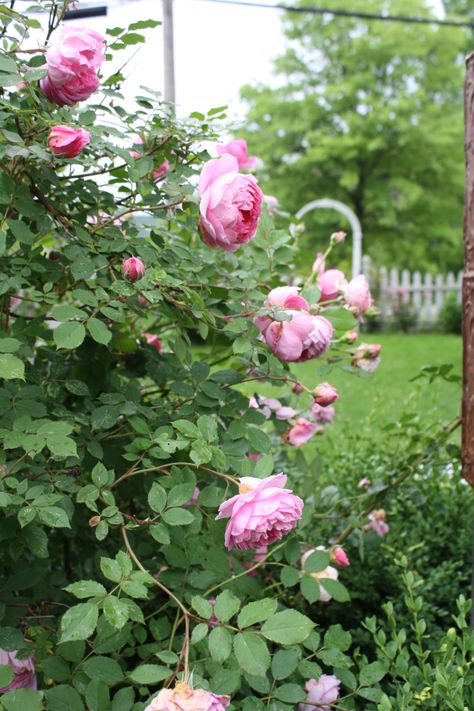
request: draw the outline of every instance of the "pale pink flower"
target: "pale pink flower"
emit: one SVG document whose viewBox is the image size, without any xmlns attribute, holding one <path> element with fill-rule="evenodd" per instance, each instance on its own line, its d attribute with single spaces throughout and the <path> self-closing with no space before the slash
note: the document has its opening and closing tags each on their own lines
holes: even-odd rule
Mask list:
<svg viewBox="0 0 474 711">
<path fill-rule="evenodd" d="M 225 711 L 231 700 L 230 696 L 218 695 L 202 689 L 194 689 L 185 682 L 178 682 L 174 689 L 162 689 L 158 694 L 145 709 L 145 711 Z"/>
<path fill-rule="evenodd" d="M 218 246 L 226 251 L 234 252 L 243 244 L 251 240 L 255 235 L 262 208 L 263 194 L 254 176 L 238 174 L 238 161 L 233 155 L 225 154 L 220 158 L 208 161 L 204 166 L 200 176 L 199 189 L 201 197 L 200 210 L 201 216 L 199 225 L 203 239 L 210 246 L 214 248 Z"/>
<path fill-rule="evenodd" d="M 352 353 L 352 365 L 361 369 L 368 373 L 372 372 L 377 368 L 381 361 L 380 354 L 382 346 L 379 344 L 369 344 L 361 343 Z"/>
<path fill-rule="evenodd" d="M 133 282 L 137 281 L 139 279 L 144 275 L 145 271 L 145 266 L 143 262 L 140 258 L 134 257 L 129 257 L 131 258 L 124 259 L 122 263 L 122 276 Z"/>
<path fill-rule="evenodd" d="M 317 385 L 313 393 L 314 395 L 314 402 L 323 407 L 330 405 L 334 402 L 338 400 L 339 396 L 336 388 L 327 382 L 324 382 Z"/>
<path fill-rule="evenodd" d="M 368 516 L 369 522 L 363 526 L 365 531 L 371 530 L 375 532 L 378 536 L 383 537 L 389 533 L 389 527 L 385 520 L 386 518 L 386 513 L 384 509 L 379 509 L 377 510 L 373 510 Z"/>
<path fill-rule="evenodd" d="M 298 707 L 298 711 L 329 711 L 332 704 L 336 703 L 339 698 L 340 690 L 340 680 L 334 675 L 328 675 L 322 674 L 318 680 L 312 678 L 306 682 L 305 687 L 308 695 L 305 703 L 300 703 Z"/>
<path fill-rule="evenodd" d="M 0 693 L 4 693 L 21 688 L 28 688 L 33 690 L 37 690 L 37 683 L 35 669 L 34 656 L 32 655 L 24 659 L 17 659 L 18 651 L 7 652 L 0 648 L 0 665 L 10 666 L 14 673 L 14 678 L 8 686 L 0 689 Z"/>
<path fill-rule="evenodd" d="M 315 260 L 313 263 L 312 268 L 312 272 L 314 273 L 318 272 L 320 276 L 324 274 L 325 270 L 325 262 L 324 255 L 322 252 L 318 252 Z"/>
<path fill-rule="evenodd" d="M 317 423 L 322 424 L 330 424 L 333 420 L 335 413 L 335 409 L 331 406 L 322 407 L 314 400 L 311 407 L 311 413 L 313 418 Z"/>
<path fill-rule="evenodd" d="M 104 49 L 104 38 L 95 31 L 75 26 L 63 27 L 57 43 L 50 46 L 46 53 L 46 59 L 47 75 L 39 81 L 41 88 L 49 100 L 61 106 L 66 105 L 71 106 L 77 102 L 86 100 L 99 87 L 98 69 L 105 58 Z"/>
<path fill-rule="evenodd" d="M 275 415 L 277 419 L 283 421 L 288 420 L 293 418 L 297 415 L 297 411 L 291 407 L 287 406 L 283 406 L 276 410 Z"/>
<path fill-rule="evenodd" d="M 52 153 L 56 156 L 66 158 L 72 158 L 78 155 L 82 150 L 90 141 L 90 133 L 82 128 L 75 129 L 66 125 L 56 125 L 51 130 L 48 139 L 48 145 Z"/>
<path fill-rule="evenodd" d="M 287 310 L 286 313 L 292 317 L 288 321 L 271 321 L 260 334 L 275 355 L 282 360 L 286 361 L 301 362 L 321 356 L 328 350 L 333 332 L 333 327 L 327 319 L 321 316 L 315 316 L 304 311 L 295 311 Z M 260 329 L 260 324 L 256 321 L 256 325 Z"/>
<path fill-rule="evenodd" d="M 241 550 L 250 549 L 257 549 L 263 546 L 267 546 L 279 539 L 295 528 L 303 510 L 303 501 L 289 490 L 284 488 L 287 480 L 286 474 L 281 473 L 262 479 L 251 477 L 242 477 L 238 494 L 220 505 L 217 519 L 229 518 L 225 533 L 225 544 L 228 549 L 236 548 Z"/>
<path fill-rule="evenodd" d="M 267 211 L 269 215 L 273 215 L 276 211 L 278 206 L 278 200 L 275 196 L 267 195 L 263 195 L 263 200 L 265 203 L 267 207 Z"/>
<path fill-rule="evenodd" d="M 365 276 L 361 274 L 350 281 L 346 286 L 344 292 L 344 296 L 347 307 L 353 312 L 355 316 L 359 316 L 366 312 L 374 303 L 370 293 L 370 288 L 367 280 Z"/>
<path fill-rule="evenodd" d="M 331 243 L 336 244 L 343 242 L 347 234 L 343 231 L 338 231 L 336 232 L 331 234 L 330 239 Z"/>
<path fill-rule="evenodd" d="M 156 348 L 156 349 L 160 354 L 162 348 L 162 344 L 157 335 L 148 333 L 143 333 L 142 336 L 146 338 L 147 344 L 152 346 Z"/>
<path fill-rule="evenodd" d="M 321 293 L 319 301 L 324 302 L 336 299 L 344 292 L 347 284 L 345 277 L 342 271 L 335 269 L 329 269 L 319 276 L 318 285 Z"/>
<path fill-rule="evenodd" d="M 353 331 L 348 331 L 344 334 L 344 338 L 347 343 L 352 344 L 357 340 L 358 336 L 358 335 L 357 331 L 351 330 Z"/>
<path fill-rule="evenodd" d="M 338 570 L 330 565 L 321 571 L 309 573 L 319 584 L 321 580 L 327 579 L 337 580 L 339 576 Z M 319 600 L 322 602 L 328 602 L 333 598 L 328 591 L 320 583 L 319 588 Z M 301 566 L 304 571 L 304 565 L 307 559 L 317 550 L 324 550 L 323 546 L 316 549 L 310 549 L 303 554 L 301 558 Z"/>
<path fill-rule="evenodd" d="M 226 144 L 218 144 L 216 147 L 219 155 L 229 154 L 237 159 L 239 168 L 254 168 L 257 163 L 257 158 L 254 156 L 248 156 L 248 151 L 246 139 L 235 139 Z"/>
<path fill-rule="evenodd" d="M 368 488 L 370 485 L 370 480 L 368 477 L 364 477 L 360 479 L 357 486 L 360 488 Z"/>
<path fill-rule="evenodd" d="M 301 446 L 308 442 L 316 432 L 320 431 L 320 427 L 304 418 L 301 417 L 296 420 L 296 424 L 286 433 L 285 438 L 288 443 L 293 446 Z"/>
<path fill-rule="evenodd" d="M 342 567 L 350 566 L 350 562 L 348 557 L 346 553 L 342 547 L 337 547 L 329 552 L 331 558 L 334 562 Z"/>
</svg>

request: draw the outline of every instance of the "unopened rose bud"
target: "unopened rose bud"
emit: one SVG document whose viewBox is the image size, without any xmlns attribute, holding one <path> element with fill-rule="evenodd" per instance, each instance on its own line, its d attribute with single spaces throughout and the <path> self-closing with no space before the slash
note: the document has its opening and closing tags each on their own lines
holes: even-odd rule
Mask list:
<svg viewBox="0 0 474 711">
<path fill-rule="evenodd" d="M 312 268 L 312 272 L 314 273 L 318 272 L 320 276 L 323 274 L 325 270 L 325 263 L 324 254 L 320 252 L 318 252 L 315 260 L 313 263 Z"/>
<path fill-rule="evenodd" d="M 351 331 L 347 331 L 344 335 L 344 339 L 347 343 L 352 344 L 357 340 L 358 336 L 358 335 L 357 331 L 353 330 Z"/>
<path fill-rule="evenodd" d="M 162 348 L 162 344 L 157 335 L 154 334 L 144 333 L 141 335 L 146 338 L 147 344 L 152 346 L 156 348 L 156 349 L 160 354 Z"/>
<path fill-rule="evenodd" d="M 145 266 L 143 262 L 140 258 L 135 257 L 131 257 L 122 261 L 122 276 L 129 279 L 130 281 L 135 282 L 143 276 L 145 272 Z"/>
<path fill-rule="evenodd" d="M 314 402 L 323 407 L 330 405 L 337 400 L 338 400 L 339 396 L 337 390 L 331 385 L 327 382 L 323 382 L 316 387 L 314 391 Z"/>
<path fill-rule="evenodd" d="M 301 394 L 303 391 L 304 390 L 302 385 L 298 382 L 295 382 L 292 389 L 293 393 L 297 395 Z"/>
<path fill-rule="evenodd" d="M 370 479 L 366 477 L 364 477 L 359 480 L 358 485 L 359 488 L 368 488 L 370 485 Z"/>
<path fill-rule="evenodd" d="M 91 517 L 88 522 L 90 527 L 94 527 L 98 526 L 101 521 L 101 517 L 97 515 Z"/>
<path fill-rule="evenodd" d="M 330 238 L 331 244 L 336 244 L 340 243 L 345 240 L 346 234 L 344 231 L 339 231 L 334 233 L 332 233 Z"/>
<path fill-rule="evenodd" d="M 347 555 L 342 547 L 338 547 L 330 551 L 330 556 L 333 561 L 342 567 L 350 566 L 350 562 Z"/>
</svg>

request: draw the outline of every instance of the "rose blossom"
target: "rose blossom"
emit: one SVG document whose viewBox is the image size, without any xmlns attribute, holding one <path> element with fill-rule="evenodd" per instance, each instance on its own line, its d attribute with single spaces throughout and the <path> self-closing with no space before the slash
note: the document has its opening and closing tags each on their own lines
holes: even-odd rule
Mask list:
<svg viewBox="0 0 474 711">
<path fill-rule="evenodd" d="M 335 410 L 332 406 L 323 407 L 314 400 L 311 407 L 311 413 L 313 418 L 317 423 L 322 424 L 326 423 L 329 424 L 333 421 Z"/>
<path fill-rule="evenodd" d="M 353 356 L 352 361 L 352 365 L 370 373 L 376 369 L 380 363 L 380 354 L 382 346 L 379 344 L 369 344 L 361 343 L 352 353 Z"/>
<path fill-rule="evenodd" d="M 34 656 L 32 655 L 24 659 L 17 659 L 17 651 L 7 652 L 0 648 L 0 665 L 10 666 L 14 673 L 14 678 L 9 685 L 0 689 L 0 693 L 4 693 L 21 688 L 28 688 L 33 690 L 37 690 L 37 684 L 35 671 Z"/>
<path fill-rule="evenodd" d="M 357 340 L 358 336 L 358 335 L 357 331 L 351 330 L 353 331 L 348 331 L 344 334 L 344 338 L 347 343 L 352 344 Z"/>
<path fill-rule="evenodd" d="M 374 302 L 371 296 L 369 285 L 365 276 L 361 274 L 350 281 L 345 288 L 344 295 L 347 307 L 353 312 L 355 316 L 359 316 L 366 312 Z"/>
<path fill-rule="evenodd" d="M 389 532 L 389 527 L 385 520 L 386 516 L 386 513 L 384 509 L 377 509 L 379 510 L 374 510 L 368 515 L 369 523 L 364 525 L 364 531 L 373 530 L 378 536 L 383 537 Z"/>
<path fill-rule="evenodd" d="M 324 274 L 325 270 L 325 263 L 324 254 L 320 252 L 318 252 L 315 260 L 313 263 L 312 268 L 312 272 L 314 273 L 318 272 L 320 276 Z"/>
<path fill-rule="evenodd" d="M 333 244 L 337 244 L 343 242 L 347 234 L 343 231 L 338 231 L 336 232 L 331 234 L 330 239 L 331 243 Z"/>
<path fill-rule="evenodd" d="M 293 418 L 297 415 L 297 411 L 291 407 L 287 406 L 283 406 L 275 412 L 276 419 L 283 421 L 288 420 Z"/>
<path fill-rule="evenodd" d="M 316 387 L 313 393 L 314 395 L 314 402 L 323 407 L 330 405 L 334 402 L 339 398 L 338 392 L 335 387 L 334 387 L 327 382 L 323 382 Z"/>
<path fill-rule="evenodd" d="M 302 514 L 303 506 L 303 501 L 290 490 L 284 488 L 287 480 L 286 474 L 282 473 L 261 479 L 250 477 L 244 477 L 240 478 L 239 494 L 224 502 L 220 505 L 217 519 L 229 518 L 225 533 L 225 544 L 228 549 L 236 548 L 241 550 L 250 549 L 256 549 L 268 545 L 281 538 L 295 527 Z"/>
<path fill-rule="evenodd" d="M 264 307 L 282 307 L 280 311 L 290 316 L 291 320 L 283 321 L 275 321 L 269 316 L 255 317 L 254 322 L 260 331 L 262 338 L 278 358 L 285 361 L 296 361 L 300 362 L 318 357 L 328 350 L 333 332 L 332 324 L 322 316 L 314 316 L 305 310 L 309 308 L 308 301 L 299 295 L 299 288 L 292 286 L 274 288 L 269 294 L 264 303 Z"/>
<path fill-rule="evenodd" d="M 142 335 L 145 339 L 146 337 L 147 344 L 155 347 L 158 352 L 159 353 L 160 353 L 162 348 L 162 344 L 157 335 L 152 334 L 148 333 L 143 333 Z"/>
<path fill-rule="evenodd" d="M 78 155 L 82 150 L 90 141 L 90 133 L 82 128 L 75 129 L 65 125 L 56 125 L 51 130 L 48 139 L 48 145 L 53 154 L 56 156 L 67 158 L 72 158 Z"/>
<path fill-rule="evenodd" d="M 63 28 L 57 43 L 49 47 L 46 53 L 46 59 L 47 75 L 40 80 L 40 87 L 50 101 L 60 106 L 67 105 L 71 106 L 78 101 L 86 100 L 99 87 L 98 69 L 105 58 L 104 49 L 104 37 L 92 30 L 75 26 Z"/>
<path fill-rule="evenodd" d="M 248 151 L 246 139 L 235 139 L 226 144 L 218 144 L 216 147 L 219 155 L 229 154 L 237 159 L 239 168 L 254 168 L 257 163 L 257 158 L 254 156 L 248 156 Z"/>
<path fill-rule="evenodd" d="M 278 200 L 275 196 L 267 195 L 263 195 L 263 200 L 265 203 L 267 207 L 267 211 L 269 215 L 273 215 L 275 212 L 278 206 Z"/>
<path fill-rule="evenodd" d="M 370 480 L 368 477 L 364 477 L 360 479 L 357 486 L 360 488 L 368 488 L 370 485 Z"/>
<path fill-rule="evenodd" d="M 286 433 L 286 438 L 289 444 L 293 446 L 300 446 L 306 443 L 320 429 L 317 425 L 304 418 L 298 418 L 295 425 Z"/>
<path fill-rule="evenodd" d="M 193 689 L 185 682 L 177 682 L 174 689 L 162 689 L 151 701 L 144 711 L 225 711 L 231 700 L 230 696 L 218 695 L 202 689 Z"/>
<path fill-rule="evenodd" d="M 305 683 L 305 689 L 308 693 L 306 703 L 300 703 L 298 707 L 298 711 L 326 711 L 338 700 L 340 691 L 340 680 L 334 675 L 330 675 L 322 674 L 318 680 L 310 679 Z"/>
<path fill-rule="evenodd" d="M 263 194 L 254 176 L 238 174 L 238 160 L 232 155 L 224 154 L 221 158 L 208 161 L 204 166 L 199 181 L 199 190 L 201 197 L 200 210 L 201 216 L 199 225 L 203 239 L 210 246 L 214 248 L 218 246 L 227 251 L 234 252 L 243 244 L 251 240 L 255 235 L 259 218 L 261 213 Z"/>
<path fill-rule="evenodd" d="M 328 579 L 337 580 L 339 575 L 338 570 L 330 565 L 321 571 L 309 573 L 319 584 L 322 579 Z M 319 600 L 322 602 L 329 602 L 332 598 L 329 592 L 320 583 L 319 588 Z M 304 571 L 305 561 L 317 550 L 324 550 L 323 546 L 318 548 L 306 551 L 301 558 L 301 566 Z"/>
<path fill-rule="evenodd" d="M 319 301 L 322 302 L 329 301 L 337 298 L 344 290 L 347 283 L 343 272 L 337 269 L 329 269 L 319 276 L 318 285 L 321 293 Z"/>
<path fill-rule="evenodd" d="M 130 281 L 135 282 L 143 276 L 145 272 L 145 266 L 143 262 L 140 258 L 135 257 L 131 257 L 123 260 L 122 265 L 122 276 L 128 278 Z"/>
<path fill-rule="evenodd" d="M 342 547 L 337 547 L 328 553 L 334 562 L 342 567 L 350 566 L 350 562 L 346 553 Z"/>
</svg>

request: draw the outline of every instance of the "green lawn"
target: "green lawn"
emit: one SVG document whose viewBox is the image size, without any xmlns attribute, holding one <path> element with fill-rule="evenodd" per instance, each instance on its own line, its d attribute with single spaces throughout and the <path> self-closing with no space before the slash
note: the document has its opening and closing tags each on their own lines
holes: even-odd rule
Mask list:
<svg viewBox="0 0 474 711">
<path fill-rule="evenodd" d="M 331 429 L 333 435 L 348 426 L 359 430 L 365 424 L 377 431 L 385 422 L 394 420 L 405 412 L 415 410 L 432 422 L 448 422 L 460 412 L 461 386 L 457 383 L 451 383 L 438 379 L 430 386 L 426 379 L 410 382 L 423 365 L 454 364 L 453 372 L 460 375 L 461 369 L 462 343 L 460 336 L 441 334 L 367 334 L 362 338 L 366 342 L 377 342 L 382 344 L 382 360 L 377 370 L 368 377 L 357 377 L 335 368 L 329 375 L 318 374 L 318 360 L 292 366 L 292 373 L 306 386 L 313 387 L 322 380 L 327 380 L 339 389 L 340 398 L 336 405 L 336 415 Z M 281 397 L 287 388 L 262 388 L 259 392 Z"/>
</svg>

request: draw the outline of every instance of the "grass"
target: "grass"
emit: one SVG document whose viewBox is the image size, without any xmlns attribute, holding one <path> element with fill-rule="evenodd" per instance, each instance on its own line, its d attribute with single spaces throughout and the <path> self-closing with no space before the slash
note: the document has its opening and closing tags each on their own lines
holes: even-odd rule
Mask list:
<svg viewBox="0 0 474 711">
<path fill-rule="evenodd" d="M 415 411 L 432 422 L 446 423 L 455 418 L 460 413 L 461 385 L 437 379 L 430 385 L 426 379 L 410 382 L 418 374 L 422 366 L 431 365 L 453 364 L 453 373 L 461 374 L 462 341 L 460 336 L 441 334 L 367 334 L 362 338 L 366 342 L 377 342 L 382 344 L 382 361 L 376 371 L 367 377 L 358 377 L 335 368 L 330 374 L 321 375 L 318 371 L 318 360 L 292 366 L 292 372 L 305 386 L 312 387 L 326 379 L 338 389 L 340 398 L 336 405 L 336 415 L 330 430 L 333 436 L 349 427 L 359 431 L 364 424 L 377 432 L 386 422 L 398 419 L 403 413 Z M 287 388 L 262 388 L 260 392 L 282 398 Z"/>
</svg>

